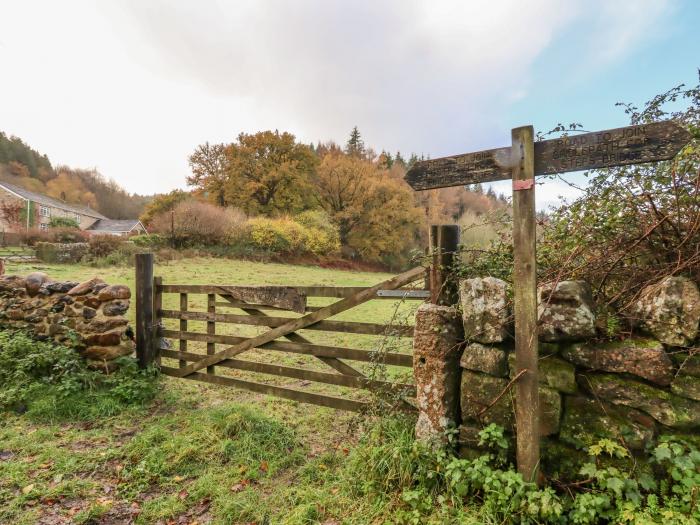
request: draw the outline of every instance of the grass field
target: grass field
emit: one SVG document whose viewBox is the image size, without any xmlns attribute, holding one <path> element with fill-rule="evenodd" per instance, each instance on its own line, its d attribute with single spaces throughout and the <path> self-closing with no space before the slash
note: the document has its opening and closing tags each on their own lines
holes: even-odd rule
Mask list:
<svg viewBox="0 0 700 525">
<path fill-rule="evenodd" d="M 0 523 L 323 523 L 327 524 L 384 522 L 383 504 L 354 497 L 343 488 L 344 462 L 362 431 L 364 419 L 357 415 L 236 390 L 163 377 L 159 394 L 152 406 L 89 422 L 36 422 L 19 415 L 6 417 L 0 429 Z M 157 266 L 156 273 L 167 283 L 192 284 L 259 284 L 369 286 L 388 278 L 388 274 L 340 271 L 309 267 L 202 258 L 176 261 Z M 77 265 L 9 263 L 7 273 L 23 274 L 42 270 L 55 279 L 83 280 L 97 275 L 110 283 L 123 283 L 133 287 L 133 267 L 93 268 Z M 377 299 L 341 315 L 338 319 L 382 323 L 401 320 L 410 324 L 417 301 L 410 304 Z M 384 344 L 394 351 L 410 352 L 410 339 L 305 331 L 304 335 L 315 342 L 370 349 Z M 245 358 L 320 369 L 326 366 L 310 357 L 255 350 Z M 298 380 L 255 376 L 248 377 L 293 387 L 356 397 L 363 393 L 325 385 L 308 385 Z M 410 368 L 388 370 L 390 378 L 410 381 Z M 190 296 L 189 309 L 204 311 L 205 296 Z M 179 298 L 174 294 L 164 297 L 164 308 L 174 308 Z M 259 328 L 235 326 L 224 328 L 248 335 Z M 204 331 L 192 321 L 189 329 Z M 326 299 L 317 299 L 310 304 L 325 304 Z M 194 345 L 189 351 L 205 351 Z"/>
</svg>

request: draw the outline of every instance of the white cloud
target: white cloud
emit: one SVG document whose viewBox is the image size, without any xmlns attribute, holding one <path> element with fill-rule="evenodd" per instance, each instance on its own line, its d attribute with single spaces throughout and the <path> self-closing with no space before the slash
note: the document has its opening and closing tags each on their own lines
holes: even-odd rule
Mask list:
<svg viewBox="0 0 700 525">
<path fill-rule="evenodd" d="M 4 73 L 0 88 L 0 129 L 21 136 L 35 148 L 48 153 L 53 162 L 96 168 L 136 192 L 165 191 L 184 184 L 188 155 L 199 142 L 232 140 L 238 133 L 277 128 L 292 131 L 303 140 L 344 140 L 349 129 L 357 124 L 371 145 L 438 156 L 502 144 L 504 117 L 513 101 L 527 97 L 531 64 L 586 12 L 600 12 L 606 24 L 592 26 L 607 35 L 628 25 L 627 10 L 610 8 L 605 0 L 561 2 L 557 0 L 459 1 L 381 1 L 331 2 L 322 0 L 209 2 L 165 1 L 29 1 L 5 3 L 0 18 L 0 59 Z M 620 36 L 612 61 L 634 46 L 643 34 Z M 650 9 L 647 18 L 658 15 L 659 9 Z"/>
</svg>

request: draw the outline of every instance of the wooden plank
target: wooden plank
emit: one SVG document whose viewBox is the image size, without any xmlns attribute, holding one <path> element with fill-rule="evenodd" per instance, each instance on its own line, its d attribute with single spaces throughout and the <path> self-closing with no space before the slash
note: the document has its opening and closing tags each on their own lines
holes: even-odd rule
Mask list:
<svg viewBox="0 0 700 525">
<path fill-rule="evenodd" d="M 233 346 L 203 360 L 189 365 L 180 371 L 183 377 L 202 368 L 216 363 L 224 359 L 233 357 L 245 351 L 288 334 L 312 325 L 358 305 L 374 297 L 379 289 L 395 289 L 410 283 L 424 275 L 425 269 L 421 267 L 417 267 L 410 270 L 372 287 L 366 288 L 352 296 L 341 300 L 312 313 L 307 314 L 300 318 L 292 320 L 265 333 Z"/>
<path fill-rule="evenodd" d="M 379 353 L 367 350 L 339 347 L 333 347 L 309 343 L 301 343 L 278 341 L 276 340 L 260 345 L 261 349 L 306 355 L 326 357 L 332 357 L 364 362 L 376 362 L 380 360 L 385 364 L 393 366 L 412 367 L 412 355 L 393 352 Z M 195 332 L 182 332 L 164 329 L 161 333 L 163 337 L 178 339 L 184 338 L 191 341 L 206 342 L 233 345 L 249 339 L 244 337 L 218 334 L 212 335 Z"/>
<path fill-rule="evenodd" d="M 510 147 L 499 148 L 416 162 L 407 172 L 403 179 L 416 191 L 431 189 L 504 180 L 510 177 Z"/>
<path fill-rule="evenodd" d="M 154 296 L 153 306 L 154 318 L 154 351 L 157 364 L 160 365 L 160 355 L 159 351 L 162 325 L 160 321 L 159 315 L 162 308 L 162 294 L 159 290 L 159 286 L 162 285 L 162 277 L 157 276 L 153 278 Z"/>
<path fill-rule="evenodd" d="M 689 132 L 677 123 L 671 120 L 624 127 L 548 140 L 535 144 L 535 171 L 537 175 L 568 172 L 659 161 L 672 159 L 692 138 Z"/>
<path fill-rule="evenodd" d="M 516 398 L 517 460 L 518 470 L 526 481 L 536 481 L 539 464 L 539 421 L 537 307 L 536 298 L 536 212 L 535 203 L 533 126 L 512 129 L 513 171 L 513 224 L 514 270 L 513 275 L 515 331 L 516 375 L 526 370 L 516 384 Z"/>
<path fill-rule="evenodd" d="M 180 312 L 186 313 L 188 309 L 188 293 L 180 293 Z M 181 332 L 186 332 L 188 325 L 186 316 L 180 317 L 179 328 Z M 180 352 L 187 352 L 187 340 L 181 339 L 179 342 L 179 348 Z M 187 364 L 185 360 L 181 359 L 179 363 L 180 368 L 184 368 Z"/>
<path fill-rule="evenodd" d="M 265 317 L 236 314 L 228 314 L 200 312 L 184 312 L 176 310 L 163 310 L 160 317 L 171 319 L 184 319 L 198 321 L 214 321 L 224 323 L 271 327 L 278 327 L 290 322 L 301 318 L 274 317 L 270 316 Z M 404 337 L 413 337 L 413 326 L 389 325 L 344 321 L 320 321 L 313 325 L 305 327 L 303 329 L 372 335 L 383 335 L 387 334 Z"/>
<path fill-rule="evenodd" d="M 271 306 L 262 305 L 256 304 L 250 304 L 238 301 L 217 301 L 214 305 L 218 307 L 235 308 L 241 309 L 248 308 L 253 308 L 260 311 L 289 311 L 282 308 Z M 318 306 L 311 306 L 307 305 L 305 312 L 310 312 L 319 310 L 322 307 Z"/>
<path fill-rule="evenodd" d="M 371 390 L 385 388 L 393 388 L 405 390 L 407 395 L 415 396 L 415 385 L 372 380 L 367 379 L 363 376 L 355 376 L 311 370 L 282 365 L 265 363 L 236 359 L 228 359 L 218 362 L 217 366 L 251 372 L 285 377 L 302 380 L 306 380 L 345 387 Z M 163 350 L 163 357 L 177 358 L 181 356 L 188 361 L 196 362 L 204 358 L 203 355 L 191 353 L 182 354 L 172 350 Z"/>
<path fill-rule="evenodd" d="M 207 313 L 212 314 L 216 313 L 216 294 L 208 294 L 207 299 Z M 206 326 L 208 335 L 215 335 L 216 329 L 216 323 L 213 321 L 208 321 Z M 215 355 L 215 342 L 207 342 L 207 355 Z M 215 366 L 211 366 L 207 368 L 207 374 L 215 374 Z"/>
<path fill-rule="evenodd" d="M 367 287 L 347 287 L 309 286 L 294 286 L 295 289 L 309 297 L 342 298 L 350 297 L 360 291 L 367 289 Z M 165 284 L 161 286 L 161 293 L 181 293 L 200 294 L 219 293 L 220 286 L 215 285 L 173 284 Z M 396 300 L 394 297 L 381 296 L 378 295 L 371 299 Z M 399 288 L 403 291 L 419 291 L 424 290 L 423 288 Z M 422 300 L 424 297 L 413 297 L 409 295 L 405 298 L 408 300 Z M 251 303 L 250 307 L 255 307 Z"/>
<path fill-rule="evenodd" d="M 299 291 L 297 288 L 288 286 L 219 286 L 219 294 L 233 300 L 249 303 L 273 306 L 286 310 L 304 313 L 306 306 L 306 295 Z"/>
<path fill-rule="evenodd" d="M 624 127 L 541 141 L 534 144 L 534 175 L 542 175 L 668 160 L 674 157 L 682 147 L 693 138 L 686 129 L 677 123 L 671 120 Z M 422 190 L 510 179 L 510 148 L 506 147 L 416 162 L 406 174 L 404 179 L 414 190 Z"/>
<path fill-rule="evenodd" d="M 431 297 L 431 293 L 429 289 L 417 289 L 413 290 L 379 290 L 376 295 L 381 298 L 411 299 L 428 299 Z"/>
<path fill-rule="evenodd" d="M 155 361 L 156 353 L 156 339 L 154 335 L 154 314 L 153 257 L 153 253 L 139 253 L 135 257 L 136 316 L 135 329 L 137 358 L 140 367 L 147 367 Z"/>
<path fill-rule="evenodd" d="M 187 379 L 206 382 L 212 384 L 227 386 L 306 403 L 344 410 L 359 412 L 367 409 L 369 403 L 365 402 L 309 392 L 301 391 L 289 388 L 243 380 L 230 377 L 226 377 L 195 372 L 183 377 Z M 161 372 L 165 375 L 176 377 L 181 377 L 179 368 L 161 367 Z"/>
</svg>

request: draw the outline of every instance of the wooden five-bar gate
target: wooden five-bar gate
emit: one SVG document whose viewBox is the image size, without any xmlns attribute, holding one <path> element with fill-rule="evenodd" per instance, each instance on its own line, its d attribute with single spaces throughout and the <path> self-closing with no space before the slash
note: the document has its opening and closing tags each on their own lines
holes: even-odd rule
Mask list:
<svg viewBox="0 0 700 525">
<path fill-rule="evenodd" d="M 142 367 L 157 361 L 162 373 L 169 376 L 233 387 L 308 403 L 352 411 L 363 411 L 369 402 L 349 394 L 344 388 L 398 392 L 405 398 L 415 396 L 415 387 L 409 383 L 396 383 L 367 374 L 367 363 L 380 363 L 387 366 L 412 367 L 411 353 L 382 349 L 382 338 L 390 337 L 405 340 L 413 336 L 413 324 L 377 323 L 329 319 L 373 300 L 424 301 L 432 299 L 430 289 L 440 285 L 440 266 L 434 264 L 429 279 L 425 267 L 417 267 L 370 287 L 306 286 L 246 286 L 167 283 L 153 274 L 153 254 L 138 254 L 136 260 L 136 321 L 137 355 Z M 363 339 L 365 348 L 339 346 L 329 334 L 353 334 L 352 338 Z M 304 357 L 320 365 L 312 369 L 291 366 L 289 356 Z M 341 394 L 306 389 L 313 382 L 340 387 Z M 456 249 L 457 237 L 452 233 L 446 236 L 433 234 L 434 242 L 448 241 L 455 245 L 442 251 Z M 299 330 L 321 331 L 326 336 L 322 342 L 312 341 L 312 336 L 300 335 Z M 301 388 L 278 384 L 280 377 L 300 381 Z M 337 299 L 325 305 L 307 305 L 307 298 L 327 298 L 316 303 Z M 415 283 L 428 284 L 427 288 L 417 288 Z"/>
</svg>

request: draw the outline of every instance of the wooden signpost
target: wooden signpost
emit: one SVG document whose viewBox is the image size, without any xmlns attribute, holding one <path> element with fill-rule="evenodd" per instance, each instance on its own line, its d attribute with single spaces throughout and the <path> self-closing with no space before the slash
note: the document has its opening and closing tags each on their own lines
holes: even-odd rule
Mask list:
<svg viewBox="0 0 700 525">
<path fill-rule="evenodd" d="M 405 180 L 415 191 L 512 179 L 513 185 L 514 300 L 516 373 L 520 378 L 516 385 L 517 462 L 519 471 L 527 481 L 537 481 L 539 461 L 538 345 L 537 347 L 535 176 L 651 162 L 672 159 L 692 138 L 688 131 L 673 121 L 664 121 L 577 135 L 534 143 L 533 126 L 512 129 L 512 146 L 417 162 L 406 174 Z"/>
</svg>

